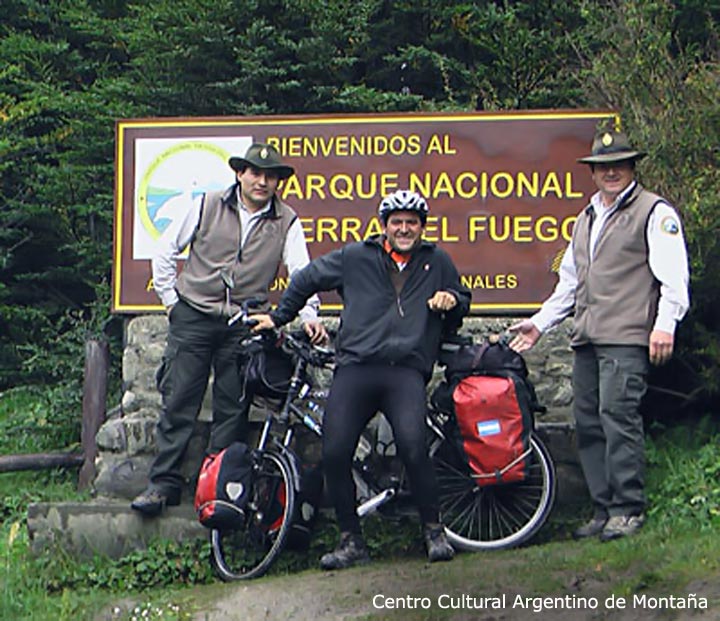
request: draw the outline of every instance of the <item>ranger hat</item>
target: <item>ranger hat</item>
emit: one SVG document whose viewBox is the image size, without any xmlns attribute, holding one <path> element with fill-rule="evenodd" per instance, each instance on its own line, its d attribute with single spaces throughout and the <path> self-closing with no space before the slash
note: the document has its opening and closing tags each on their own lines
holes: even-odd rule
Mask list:
<svg viewBox="0 0 720 621">
<path fill-rule="evenodd" d="M 623 132 L 610 130 L 604 130 L 597 133 L 594 138 L 592 145 L 592 155 L 577 159 L 578 162 L 590 164 L 616 162 L 630 159 L 635 160 L 644 157 L 647 153 L 635 150 L 631 147 L 628 138 Z"/>
<path fill-rule="evenodd" d="M 248 149 L 244 157 L 234 156 L 229 159 L 229 164 L 233 170 L 238 171 L 242 170 L 249 166 L 261 169 L 277 171 L 280 179 L 286 179 L 294 174 L 294 168 L 283 163 L 278 152 L 273 146 L 263 143 L 254 143 Z"/>
</svg>

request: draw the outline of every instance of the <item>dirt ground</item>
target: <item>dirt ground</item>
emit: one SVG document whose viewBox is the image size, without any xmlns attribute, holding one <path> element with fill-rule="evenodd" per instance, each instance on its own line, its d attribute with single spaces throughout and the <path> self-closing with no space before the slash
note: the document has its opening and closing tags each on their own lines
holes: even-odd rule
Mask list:
<svg viewBox="0 0 720 621">
<path fill-rule="evenodd" d="M 552 593 L 556 599 L 551 602 L 524 591 L 522 585 L 500 583 L 493 576 L 512 576 L 512 563 L 501 569 L 495 564 L 506 564 L 504 559 L 493 558 L 492 567 L 484 564 L 481 555 L 465 555 L 452 563 L 431 565 L 421 561 L 405 561 L 392 564 L 378 564 L 337 572 L 309 572 L 277 577 L 268 577 L 246 583 L 212 586 L 192 599 L 199 612 L 193 617 L 194 621 L 262 621 L 288 619 L 307 621 L 379 619 L 490 621 L 588 621 L 592 620 L 645 621 L 677 620 L 720 621 L 720 576 L 713 576 L 670 593 L 653 591 L 627 595 L 623 610 L 617 600 L 608 600 L 607 586 L 601 583 L 570 575 L 562 592 Z M 695 607 L 695 602 L 702 603 L 703 598 L 708 602 L 705 609 Z M 458 580 L 458 564 L 463 578 Z"/>
</svg>

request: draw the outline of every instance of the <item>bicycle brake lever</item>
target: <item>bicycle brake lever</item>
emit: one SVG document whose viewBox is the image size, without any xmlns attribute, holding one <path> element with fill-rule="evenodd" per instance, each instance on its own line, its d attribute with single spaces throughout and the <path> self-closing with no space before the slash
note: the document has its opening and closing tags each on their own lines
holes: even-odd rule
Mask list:
<svg viewBox="0 0 720 621">
<path fill-rule="evenodd" d="M 255 326 L 258 322 L 250 317 L 249 312 L 250 307 L 257 306 L 263 303 L 263 300 L 256 298 L 250 298 L 243 302 L 239 311 L 229 318 L 227 325 L 231 326 L 241 319 L 244 325 L 251 327 Z"/>
<path fill-rule="evenodd" d="M 258 321 L 247 315 L 243 308 L 234 315 L 228 319 L 227 325 L 231 326 L 241 320 L 244 326 L 252 327 L 258 324 Z"/>
<path fill-rule="evenodd" d="M 245 314 L 244 309 L 241 309 L 236 313 L 228 319 L 227 325 L 230 326 L 234 325 L 234 324 L 242 318 Z"/>
</svg>

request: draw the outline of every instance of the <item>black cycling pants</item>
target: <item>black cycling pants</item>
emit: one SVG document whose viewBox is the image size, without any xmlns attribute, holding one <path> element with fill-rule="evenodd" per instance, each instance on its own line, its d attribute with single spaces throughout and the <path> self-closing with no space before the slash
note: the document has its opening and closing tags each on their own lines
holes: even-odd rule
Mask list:
<svg viewBox="0 0 720 621">
<path fill-rule="evenodd" d="M 397 451 L 406 468 L 412 493 L 423 523 L 434 523 L 439 521 L 437 482 L 434 469 L 426 449 L 426 403 L 425 380 L 419 371 L 410 368 L 385 364 L 353 364 L 336 369 L 328 400 L 323 426 L 323 464 L 329 497 L 334 506 L 341 532 L 361 533 L 360 524 L 356 512 L 356 491 L 351 469 L 355 449 L 363 430 L 371 418 L 379 411 L 383 412 L 392 427 Z"/>
</svg>

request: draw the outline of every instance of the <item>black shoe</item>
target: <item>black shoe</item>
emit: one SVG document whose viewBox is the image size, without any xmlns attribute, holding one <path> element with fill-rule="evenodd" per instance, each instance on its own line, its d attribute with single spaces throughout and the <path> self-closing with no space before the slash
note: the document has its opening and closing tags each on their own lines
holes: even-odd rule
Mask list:
<svg viewBox="0 0 720 621">
<path fill-rule="evenodd" d="M 608 521 L 608 517 L 596 516 L 589 521 L 573 531 L 573 539 L 580 539 L 597 536 L 601 534 L 605 526 Z"/>
<path fill-rule="evenodd" d="M 340 542 L 335 550 L 322 556 L 320 563 L 321 568 L 325 570 L 342 569 L 361 564 L 365 564 L 370 562 L 369 553 L 361 535 L 348 532 L 343 532 L 341 536 Z"/>
<path fill-rule="evenodd" d="M 447 539 L 443 526 L 439 524 L 426 525 L 424 531 L 424 536 L 429 562 L 446 561 L 453 560 L 455 552 L 452 546 Z"/>
<path fill-rule="evenodd" d="M 148 517 L 154 517 L 160 515 L 166 506 L 174 506 L 180 504 L 180 500 L 181 494 L 179 490 L 167 490 L 150 486 L 133 500 L 130 507 Z"/>
</svg>

